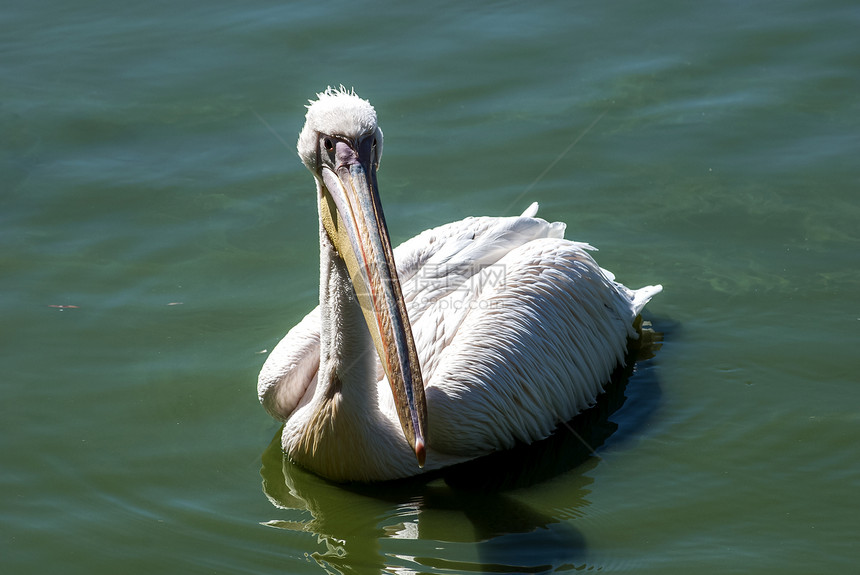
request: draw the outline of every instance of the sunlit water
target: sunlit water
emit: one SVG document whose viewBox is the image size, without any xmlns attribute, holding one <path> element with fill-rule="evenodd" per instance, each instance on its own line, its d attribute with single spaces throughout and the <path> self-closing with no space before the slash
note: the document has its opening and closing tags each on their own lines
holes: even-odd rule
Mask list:
<svg viewBox="0 0 860 575">
<path fill-rule="evenodd" d="M 2 348 L 0 564 L 4 573 L 548 572 L 759 573 L 851 572 L 860 559 L 857 496 L 860 485 L 860 396 L 856 366 L 860 303 L 860 99 L 860 10 L 852 2 L 450 4 L 445 6 L 253 3 L 142 4 L 39 2 L 5 6 L 0 17 L 0 344 Z M 387 139 L 379 184 L 395 243 L 426 228 L 470 215 L 512 215 L 537 199 L 545 218 L 568 222 L 567 236 L 596 245 L 598 261 L 627 285 L 664 284 L 646 315 L 665 340 L 655 358 L 643 361 L 577 426 L 591 451 L 565 429 L 546 444 L 446 476 L 383 487 L 347 488 L 326 483 L 285 462 L 277 447 L 278 427 L 256 403 L 255 381 L 266 352 L 317 300 L 317 227 L 312 179 L 293 152 L 306 100 L 328 84 L 351 85 L 375 104 Z"/>
</svg>

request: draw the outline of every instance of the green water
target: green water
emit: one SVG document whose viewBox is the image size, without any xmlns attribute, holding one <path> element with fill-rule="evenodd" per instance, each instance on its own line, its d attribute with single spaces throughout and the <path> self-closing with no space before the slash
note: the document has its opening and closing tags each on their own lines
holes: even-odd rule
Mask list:
<svg viewBox="0 0 860 575">
<path fill-rule="evenodd" d="M 856 366 L 860 303 L 860 43 L 860 9 L 849 1 L 815 2 L 452 3 L 427 7 L 397 4 L 31 2 L 5 6 L 0 17 L 0 484 L 0 569 L 5 573 L 458 573 L 462 572 L 763 573 L 852 572 L 860 559 L 857 492 L 860 487 L 860 394 Z M 285 463 L 272 442 L 279 428 L 258 405 L 254 383 L 267 351 L 317 300 L 317 228 L 313 182 L 293 152 L 307 99 L 331 83 L 351 86 L 375 104 L 387 140 L 379 182 L 393 240 L 398 243 L 423 229 L 470 215 L 512 215 L 537 199 L 545 218 L 568 222 L 567 236 L 596 245 L 598 261 L 627 285 L 664 284 L 646 316 L 666 340 L 580 427 L 597 454 L 589 455 L 568 438 L 446 478 L 371 489 L 333 486 Z"/>
</svg>

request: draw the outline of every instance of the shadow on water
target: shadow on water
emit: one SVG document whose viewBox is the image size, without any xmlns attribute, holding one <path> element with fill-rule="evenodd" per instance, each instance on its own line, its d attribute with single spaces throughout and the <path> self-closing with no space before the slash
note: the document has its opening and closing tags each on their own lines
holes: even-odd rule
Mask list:
<svg viewBox="0 0 860 575">
<path fill-rule="evenodd" d="M 641 430 L 659 405 L 660 391 L 652 358 L 661 345 L 663 334 L 645 326 L 640 342 L 631 342 L 626 368 L 619 367 L 597 404 L 560 427 L 546 439 L 415 478 L 376 484 L 334 484 L 315 476 L 292 464 L 281 452 L 279 431 L 262 456 L 263 490 L 273 505 L 289 513 L 289 518 L 263 522 L 268 526 L 315 534 L 326 550 L 311 555 L 325 570 L 340 572 L 451 572 L 534 573 L 581 568 L 586 560 L 587 543 L 583 534 L 568 519 L 583 515 L 592 479 L 584 474 L 599 464 L 598 450 L 609 444 L 617 446 Z M 532 487 L 544 484 L 567 473 L 559 500 L 552 501 L 554 510 L 538 509 L 524 501 Z"/>
</svg>

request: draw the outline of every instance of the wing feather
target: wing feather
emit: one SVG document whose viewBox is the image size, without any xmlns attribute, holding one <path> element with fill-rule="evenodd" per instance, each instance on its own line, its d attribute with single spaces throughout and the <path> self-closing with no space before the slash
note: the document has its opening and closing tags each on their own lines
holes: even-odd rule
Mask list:
<svg viewBox="0 0 860 575">
<path fill-rule="evenodd" d="M 517 441 L 529 443 L 549 435 L 556 426 L 592 404 L 617 365 L 624 362 L 627 337 L 636 337 L 632 325 L 638 303 L 635 293 L 609 279 L 580 244 L 554 238 L 535 239 L 514 249 L 497 262 L 505 271 L 504 277 L 486 274 L 472 285 L 468 308 L 454 334 L 445 333 L 445 349 L 434 349 L 439 358 L 430 361 L 432 370 L 426 380 L 432 446 L 442 452 L 468 456 L 511 447 Z M 425 312 L 425 317 L 446 311 L 438 305 Z M 423 329 L 420 323 L 413 326 L 413 332 Z"/>
</svg>

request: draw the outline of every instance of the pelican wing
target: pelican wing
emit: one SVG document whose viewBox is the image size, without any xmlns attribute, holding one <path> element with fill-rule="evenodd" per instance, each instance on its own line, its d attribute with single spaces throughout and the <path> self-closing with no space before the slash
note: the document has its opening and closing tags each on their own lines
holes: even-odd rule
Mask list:
<svg viewBox="0 0 860 575">
<path fill-rule="evenodd" d="M 431 445 L 437 451 L 468 458 L 513 446 L 517 440 L 528 443 L 547 437 L 557 425 L 593 404 L 615 367 L 624 361 L 628 337 L 637 337 L 632 323 L 640 308 L 659 288 L 633 292 L 609 278 L 580 244 L 556 238 L 537 238 L 512 249 L 491 268 L 484 268 L 457 297 L 450 295 L 427 308 L 413 329 L 424 369 Z M 450 319 L 453 297 L 460 303 L 455 322 Z"/>
<path fill-rule="evenodd" d="M 258 380 L 258 397 L 268 413 L 280 421 L 286 421 L 308 393 L 312 394 L 316 384 L 320 358 L 320 321 L 319 306 L 317 306 L 286 334 L 271 352 L 261 370 Z"/>
</svg>

